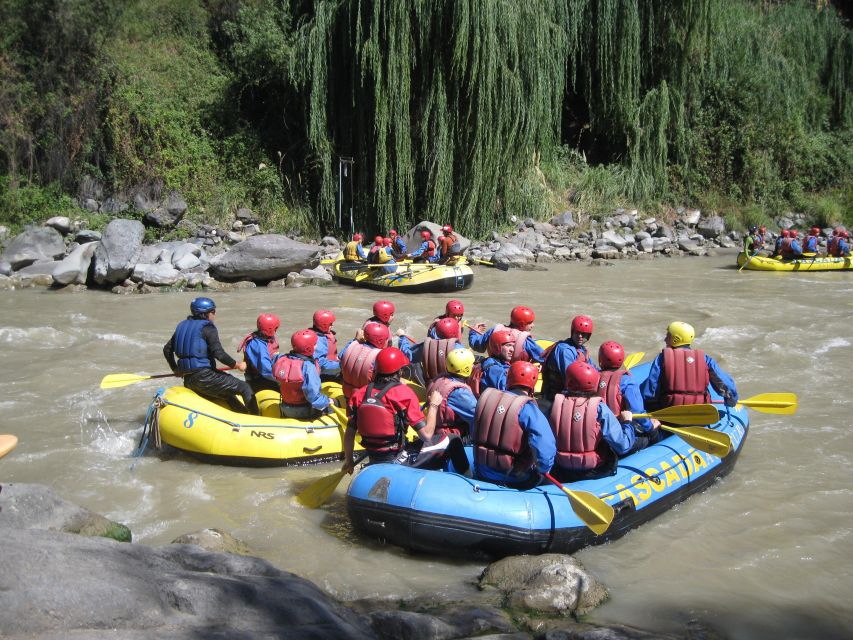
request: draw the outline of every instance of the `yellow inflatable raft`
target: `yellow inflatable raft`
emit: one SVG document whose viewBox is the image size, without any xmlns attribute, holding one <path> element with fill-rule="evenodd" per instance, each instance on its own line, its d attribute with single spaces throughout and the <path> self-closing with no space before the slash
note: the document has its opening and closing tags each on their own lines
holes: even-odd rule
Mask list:
<svg viewBox="0 0 853 640">
<path fill-rule="evenodd" d="M 466 259 L 461 256 L 446 264 L 416 263 L 406 261 L 389 266 L 396 269 L 393 273 L 385 273 L 385 265 L 370 265 L 339 260 L 334 263 L 334 278 L 340 283 L 373 289 L 409 293 L 435 293 L 459 291 L 470 287 L 473 281 L 473 272 Z"/>
<path fill-rule="evenodd" d="M 737 267 L 743 267 L 747 263 L 744 268 L 748 270 L 789 272 L 794 271 L 828 271 L 849 270 L 853 269 L 853 264 L 850 257 L 845 258 L 823 257 L 806 258 L 791 260 L 779 260 L 773 257 L 755 256 L 750 258 L 741 252 L 737 257 Z"/>
</svg>

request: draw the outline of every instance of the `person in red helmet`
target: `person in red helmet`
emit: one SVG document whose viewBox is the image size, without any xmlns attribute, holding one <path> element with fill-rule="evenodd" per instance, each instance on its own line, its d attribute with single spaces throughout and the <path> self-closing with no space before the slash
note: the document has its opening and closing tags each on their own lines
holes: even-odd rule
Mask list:
<svg viewBox="0 0 853 640">
<path fill-rule="evenodd" d="M 780 233 L 775 242 L 774 251 L 774 256 L 778 256 L 781 255 L 781 248 L 782 244 L 786 239 L 790 238 L 790 231 L 787 229 L 781 229 Z"/>
<path fill-rule="evenodd" d="M 400 329 L 396 332 L 399 337 L 398 345 L 400 349 L 407 357 L 413 365 L 412 375 L 420 382 L 428 383 L 434 378 L 446 372 L 445 364 L 446 354 L 454 349 L 465 347 L 458 339 L 460 331 L 458 323 L 454 318 L 443 318 L 436 325 L 436 338 L 427 337 L 422 343 L 416 343 Z"/>
<path fill-rule="evenodd" d="M 432 237 L 432 233 L 428 230 L 422 230 L 420 234 L 422 241 L 420 247 L 416 250 L 407 256 L 415 262 L 428 262 L 432 263 L 437 262 L 438 256 L 436 248 L 436 244 Z"/>
<path fill-rule="evenodd" d="M 279 355 L 279 346 L 275 332 L 280 328 L 280 320 L 277 315 L 270 313 L 264 313 L 259 315 L 256 322 L 257 330 L 247 335 L 243 340 L 238 348 L 238 352 L 243 352 L 246 369 L 243 376 L 255 393 L 263 389 L 278 391 L 279 387 L 272 370 L 274 361 Z"/>
<path fill-rule="evenodd" d="M 567 391 L 555 397 L 550 414 L 550 423 L 555 436 L 557 451 L 553 474 L 560 482 L 570 482 L 609 475 L 615 472 L 618 457 L 626 455 L 634 448 L 636 441 L 631 411 L 623 411 L 619 420 L 598 394 L 600 372 L 588 362 L 575 361 L 566 369 L 564 386 Z"/>
<path fill-rule="evenodd" d="M 389 301 L 381 300 L 376 302 L 375 302 L 372 308 L 373 316 L 368 319 L 365 323 L 376 322 L 383 324 L 389 327 L 394 317 L 396 310 L 395 305 Z"/>
<path fill-rule="evenodd" d="M 396 261 L 404 258 L 407 254 L 407 246 L 405 242 L 395 229 L 392 229 L 388 232 L 392 242 L 391 246 L 392 250 L 392 254 Z"/>
<path fill-rule="evenodd" d="M 398 348 L 386 347 L 377 354 L 375 366 L 376 370 L 374 379 L 354 392 L 348 402 L 348 422 L 344 437 L 344 457 L 343 472 L 351 474 L 354 468 L 353 453 L 356 433 L 360 436 L 361 443 L 368 453 L 369 464 L 387 462 L 406 464 L 409 456 L 405 449 L 405 433 L 410 425 L 425 444 L 431 444 L 435 430 L 437 410 L 442 400 L 439 392 L 433 392 L 428 398 L 430 410 L 426 417 L 421 409 L 417 395 L 400 380 L 400 370 L 410 362 Z"/>
<path fill-rule="evenodd" d="M 396 262 L 393 256 L 390 239 L 388 238 L 388 244 L 385 243 L 386 239 L 380 236 L 376 236 L 374 240 L 374 244 L 370 249 L 368 256 L 368 264 L 387 265 L 381 271 L 385 273 L 394 273 L 396 270 Z"/>
<path fill-rule="evenodd" d="M 818 241 L 820 233 L 820 229 L 814 226 L 809 229 L 808 235 L 804 239 L 802 245 L 803 253 L 812 253 L 816 254 L 818 250 Z"/>
<path fill-rule="evenodd" d="M 598 387 L 598 394 L 617 417 L 621 417 L 623 410 L 633 413 L 646 413 L 642 397 L 637 382 L 630 372 L 621 368 L 625 358 L 624 348 L 619 342 L 608 341 L 599 346 L 598 361 L 600 369 L 600 381 Z M 632 449 L 634 451 L 644 448 L 660 439 L 659 420 L 643 418 L 632 420 L 637 434 L 636 443 Z"/>
<path fill-rule="evenodd" d="M 438 262 L 444 264 L 449 263 L 452 259 L 461 254 L 461 247 L 458 239 L 454 232 L 453 227 L 446 223 L 441 229 L 442 233 L 438 240 Z"/>
<path fill-rule="evenodd" d="M 551 471 L 556 453 L 556 445 L 553 433 L 546 417 L 539 409 L 532 395 L 538 376 L 538 368 L 530 362 L 516 361 L 510 366 L 507 378 L 507 391 L 491 388 L 484 390 L 477 403 L 475 418 L 474 476 L 478 478 L 518 489 L 529 489 L 539 484 L 542 475 Z"/>
<path fill-rule="evenodd" d="M 313 356 L 320 366 L 322 378 L 328 380 L 337 380 L 340 376 L 340 361 L 338 356 L 336 334 L 332 327 L 336 319 L 335 313 L 328 310 L 317 310 L 312 317 L 312 325 L 311 329 L 318 337 Z"/>
<path fill-rule="evenodd" d="M 827 247 L 827 256 L 838 258 L 850 256 L 850 247 L 848 242 L 849 238 L 849 233 L 840 227 L 835 230 L 833 237 L 828 240 Z"/>
<path fill-rule="evenodd" d="M 798 239 L 798 232 L 795 228 L 789 231 L 789 237 L 782 240 L 779 250 L 779 253 L 783 260 L 790 260 L 802 258 L 802 247 Z"/>
<path fill-rule="evenodd" d="M 509 325 L 498 324 L 487 330 L 487 325 L 478 322 L 469 332 L 469 346 L 475 351 L 482 353 L 486 348 L 492 333 L 499 330 L 508 330 L 512 332 L 515 339 L 515 348 L 512 360 L 536 361 L 542 364 L 544 355 L 543 350 L 536 342 L 531 333 L 535 319 L 535 314 L 531 308 L 526 306 L 516 306 L 511 311 Z"/>
<path fill-rule="evenodd" d="M 502 390 L 507 389 L 507 376 L 512 363 L 516 345 L 516 338 L 510 330 L 503 329 L 491 332 L 488 344 L 488 357 L 475 365 L 469 383 L 475 396 L 479 397 L 484 389 L 491 388 Z"/>
<path fill-rule="evenodd" d="M 294 332 L 291 337 L 292 351 L 276 359 L 273 369 L 275 378 L 279 381 L 281 397 L 281 417 L 301 419 L 314 419 L 323 414 L 331 412 L 331 399 L 321 392 L 320 366 L 313 357 L 318 335 L 313 331 L 307 329 Z"/>
<path fill-rule="evenodd" d="M 343 253 L 343 260 L 349 262 L 361 262 L 367 260 L 367 253 L 362 244 L 363 236 L 361 233 L 356 233 L 352 235 L 352 240 L 346 244 Z"/>
<path fill-rule="evenodd" d="M 592 363 L 586 346 L 592 334 L 594 328 L 592 319 L 585 315 L 578 315 L 573 318 L 569 337 L 561 341 L 555 343 L 545 351 L 542 373 L 542 397 L 546 400 L 551 400 L 564 389 L 565 371 L 573 362 L 578 361 Z"/>
<path fill-rule="evenodd" d="M 445 313 L 435 318 L 430 325 L 428 329 L 427 335 L 432 338 L 437 339 L 438 335 L 436 331 L 436 326 L 442 319 L 451 318 L 456 320 L 459 330 L 457 338 L 461 341 L 462 337 L 462 327 L 464 312 L 464 306 L 462 302 L 454 299 L 446 302 Z"/>
<path fill-rule="evenodd" d="M 375 360 L 380 350 L 390 345 L 390 330 L 386 325 L 376 322 L 368 322 L 358 332 L 361 336 L 350 341 L 340 352 L 340 360 L 343 394 L 349 399 L 355 390 L 367 384 L 373 379 Z"/>
</svg>

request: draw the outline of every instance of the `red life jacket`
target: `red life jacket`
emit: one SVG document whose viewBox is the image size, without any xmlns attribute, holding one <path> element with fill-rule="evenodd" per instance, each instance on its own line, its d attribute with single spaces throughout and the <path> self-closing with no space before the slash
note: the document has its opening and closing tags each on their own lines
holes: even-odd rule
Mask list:
<svg viewBox="0 0 853 640">
<path fill-rule="evenodd" d="M 427 334 L 434 329 L 438 322 L 448 317 L 452 317 L 453 316 L 443 315 L 434 319 L 428 328 Z M 457 337 L 456 335 L 457 339 L 460 343 L 462 341 L 463 331 L 463 327 L 460 321 Z"/>
<path fill-rule="evenodd" d="M 533 456 L 519 420 L 519 415 L 522 409 L 533 398 L 491 388 L 484 390 L 478 402 L 475 417 L 475 464 L 485 466 L 499 472 L 508 473 L 516 469 L 525 469 L 532 465 Z"/>
<path fill-rule="evenodd" d="M 842 257 L 841 252 L 841 238 L 837 236 L 832 236 L 827 244 L 827 255 L 833 257 Z"/>
<path fill-rule="evenodd" d="M 521 331 L 517 329 L 500 324 L 498 324 L 494 327 L 493 332 L 498 331 L 508 331 L 512 333 L 515 347 L 513 356 L 511 362 L 519 361 L 530 361 L 530 357 L 525 348 L 526 339 L 531 335 L 530 332 Z"/>
<path fill-rule="evenodd" d="M 338 361 L 336 334 L 332 331 L 326 332 L 322 332 L 314 328 L 310 329 L 319 337 L 322 336 L 326 338 L 328 347 L 327 360 L 334 361 Z"/>
<path fill-rule="evenodd" d="M 479 398 L 481 394 L 482 382 L 483 375 L 487 369 L 497 365 L 497 362 L 493 362 L 488 368 L 484 369 L 483 365 L 488 359 L 476 362 L 472 369 L 472 373 L 468 380 L 468 385 L 471 389 L 476 399 Z"/>
<path fill-rule="evenodd" d="M 456 347 L 457 339 L 435 339 L 427 337 L 423 342 L 422 351 L 422 360 L 424 376 L 427 380 L 431 380 L 447 372 L 446 365 L 446 355 Z"/>
<path fill-rule="evenodd" d="M 790 237 L 782 239 L 779 251 L 783 259 L 791 259 L 795 257 L 795 255 L 791 247 L 794 239 Z"/>
<path fill-rule="evenodd" d="M 398 380 L 377 392 L 372 381 L 367 385 L 364 396 L 356 409 L 356 423 L 362 446 L 369 451 L 378 452 L 398 451 L 403 447 L 405 421 L 398 415 L 393 407 L 385 398 L 388 391 L 402 384 Z"/>
<path fill-rule="evenodd" d="M 442 375 L 431 382 L 427 390 L 427 398 L 431 394 L 433 390 L 437 390 L 442 396 L 442 402 L 437 410 L 436 430 L 441 429 L 452 434 L 463 435 L 463 431 L 457 423 L 456 413 L 448 405 L 448 399 L 451 393 L 457 389 L 469 389 L 468 385 L 460 379 L 455 377 Z M 464 433 L 468 432 L 467 422 L 464 426 Z"/>
<path fill-rule="evenodd" d="M 575 348 L 577 354 L 576 361 L 585 362 L 590 362 L 587 351 L 574 346 L 569 339 L 566 339 L 553 343 L 543 351 L 542 378 L 542 396 L 548 398 L 561 392 L 565 387 L 565 371 L 561 372 L 556 372 L 549 362 L 553 356 L 554 351 L 559 344 L 566 344 Z"/>
<path fill-rule="evenodd" d="M 600 379 L 598 393 L 601 398 L 604 399 L 607 405 L 617 417 L 622 409 L 623 396 L 621 390 L 621 379 L 628 372 L 624 370 L 609 370 L 600 372 Z"/>
<path fill-rule="evenodd" d="M 285 355 L 279 358 L 275 363 L 273 367 L 273 373 L 275 377 L 279 382 L 282 402 L 291 405 L 304 405 L 308 403 L 302 390 L 304 379 L 302 372 L 302 366 L 305 359 Z M 313 362 L 319 376 L 320 372 L 319 363 Z"/>
<path fill-rule="evenodd" d="M 257 338 L 267 343 L 268 350 L 271 361 L 275 359 L 275 355 L 279 352 L 279 346 L 276 336 L 270 338 L 258 332 L 252 332 L 245 337 L 238 348 L 238 352 L 244 352 L 244 361 L 247 365 L 247 372 L 250 377 L 260 377 L 261 375 L 253 362 L 246 356 L 245 351 L 248 344 L 252 339 Z"/>
<path fill-rule="evenodd" d="M 423 255 L 430 258 L 434 257 L 436 249 L 436 243 L 432 240 L 427 240 L 427 248 Z"/>
<path fill-rule="evenodd" d="M 707 389 L 710 379 L 710 375 L 703 351 L 683 348 L 674 349 L 666 348 L 662 352 L 664 357 L 662 374 L 663 406 L 677 406 L 689 404 L 696 404 L 709 403 L 711 399 Z"/>
<path fill-rule="evenodd" d="M 374 364 L 380 350 L 369 344 L 354 342 L 348 346 L 340 360 L 341 365 L 342 387 L 345 395 L 348 399 L 355 390 L 368 384 L 374 377 Z"/>
<path fill-rule="evenodd" d="M 562 469 L 573 471 L 583 471 L 595 469 L 607 462 L 612 456 L 609 446 L 603 438 L 601 432 L 601 426 L 597 418 L 597 411 L 601 398 L 596 396 L 592 397 L 580 396 L 564 396 L 558 393 L 552 406 L 550 421 L 555 433 L 557 448 L 556 465 Z"/>
</svg>

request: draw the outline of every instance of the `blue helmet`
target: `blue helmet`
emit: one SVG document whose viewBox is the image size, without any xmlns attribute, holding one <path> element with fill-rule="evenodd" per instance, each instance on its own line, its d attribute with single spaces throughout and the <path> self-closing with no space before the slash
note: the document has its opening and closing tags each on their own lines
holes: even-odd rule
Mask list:
<svg viewBox="0 0 853 640">
<path fill-rule="evenodd" d="M 195 299 L 191 302 L 190 309 L 193 316 L 200 316 L 215 310 L 216 306 L 212 299 L 205 297 L 200 297 Z"/>
</svg>

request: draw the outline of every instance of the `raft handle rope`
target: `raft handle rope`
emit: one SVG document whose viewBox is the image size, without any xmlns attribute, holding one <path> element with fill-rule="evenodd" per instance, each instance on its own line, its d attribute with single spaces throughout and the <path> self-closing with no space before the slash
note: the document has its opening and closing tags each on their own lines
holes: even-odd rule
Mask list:
<svg viewBox="0 0 853 640">
<path fill-rule="evenodd" d="M 153 446 L 158 449 L 162 447 L 162 443 L 159 431 L 159 410 L 165 405 L 162 396 L 164 392 L 164 388 L 159 388 L 154 397 L 149 405 L 144 422 L 140 440 L 135 451 L 130 454 L 134 457 L 139 457 L 143 455 L 147 448 L 150 436 Z"/>
<path fill-rule="evenodd" d="M 209 414 L 162 398 L 161 401 L 164 406 L 168 405 L 203 416 L 222 423 L 232 427 L 232 430 L 238 432 L 242 428 L 274 428 L 297 429 L 304 430 L 308 433 L 313 433 L 317 426 L 313 425 L 302 426 L 259 424 L 246 423 L 242 424 L 231 421 L 212 414 Z M 338 428 L 338 424 L 331 420 L 332 424 L 326 425 L 322 425 L 322 428 Z"/>
</svg>

